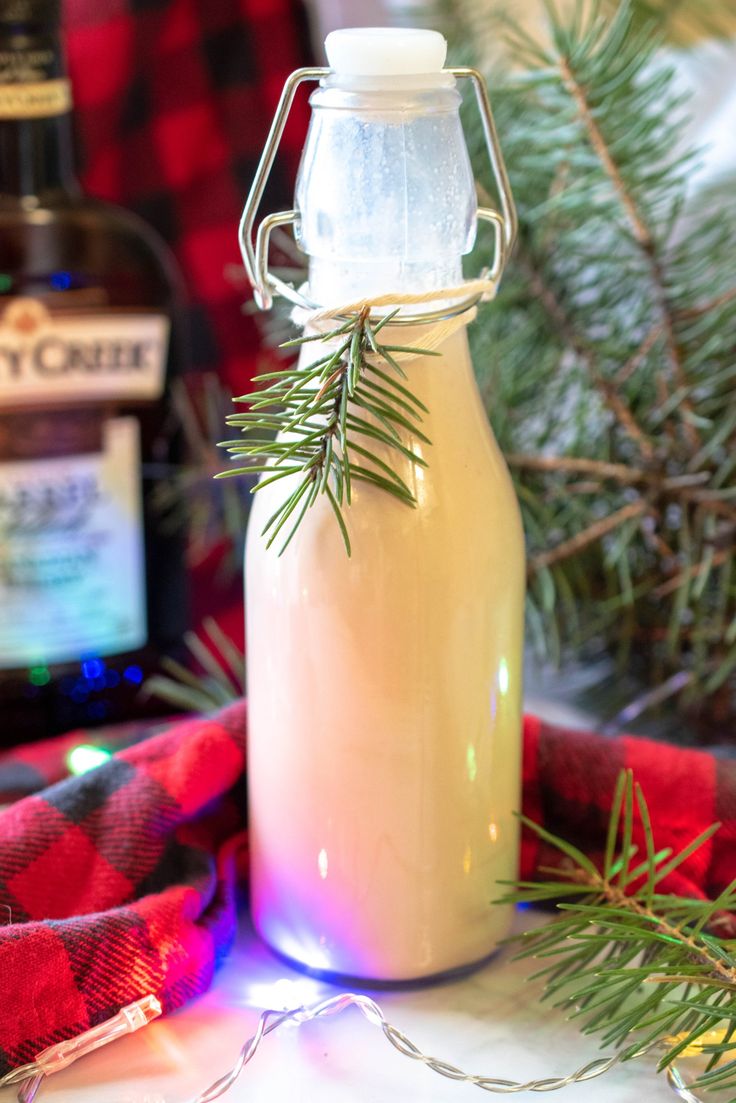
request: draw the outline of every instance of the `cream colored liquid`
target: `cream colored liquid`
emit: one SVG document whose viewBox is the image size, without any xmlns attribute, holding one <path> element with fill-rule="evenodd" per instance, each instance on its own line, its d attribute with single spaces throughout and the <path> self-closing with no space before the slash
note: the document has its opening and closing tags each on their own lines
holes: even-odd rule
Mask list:
<svg viewBox="0 0 736 1103">
<path fill-rule="evenodd" d="M 430 466 L 424 470 L 402 460 L 398 470 L 418 499 L 413 510 L 380 490 L 357 482 L 346 515 L 353 555 L 348 559 L 329 503 L 319 498 L 281 559 L 259 533 L 282 498 L 286 480 L 256 493 L 246 554 L 249 721 L 249 806 L 252 864 L 252 909 L 257 930 L 276 950 L 313 969 L 380 980 L 404 980 L 442 973 L 483 959 L 507 932 L 510 915 L 492 902 L 501 892 L 495 881 L 516 876 L 519 831 L 512 813 L 520 807 L 520 726 L 524 553 L 519 511 L 507 469 L 487 423 L 472 372 L 465 329 L 446 340 L 440 357 L 421 357 L 407 363 L 408 385 L 430 410 L 422 426 L 433 446 L 418 445 Z M 390 343 L 422 344 L 420 331 L 395 329 Z M 304 363 L 316 353 L 306 345 Z"/>
</svg>

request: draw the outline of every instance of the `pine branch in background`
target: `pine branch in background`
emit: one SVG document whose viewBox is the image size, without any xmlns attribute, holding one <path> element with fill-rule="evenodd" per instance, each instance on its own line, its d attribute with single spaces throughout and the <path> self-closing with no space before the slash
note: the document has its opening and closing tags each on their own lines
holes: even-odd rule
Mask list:
<svg viewBox="0 0 736 1103">
<path fill-rule="evenodd" d="M 629 4 L 621 4 L 612 18 L 599 3 L 563 17 L 550 4 L 543 46 L 518 27 L 508 29 L 507 46 L 513 65 L 501 73 L 477 57 L 458 2 L 456 54 L 486 70 L 520 218 L 519 244 L 496 301 L 471 329 L 475 363 L 497 435 L 510 460 L 525 517 L 530 554 L 529 627 L 539 650 L 553 657 L 601 644 L 653 685 L 668 684 L 686 706 L 705 705 L 712 715 L 733 715 L 736 662 L 736 387 L 736 289 L 733 284 L 736 226 L 735 212 L 687 197 L 687 179 L 697 157 L 679 146 L 684 105 L 651 27 L 641 26 Z M 483 179 L 482 134 L 471 115 L 467 122 Z"/>
<path fill-rule="evenodd" d="M 193 663 L 200 668 L 201 673 L 197 673 L 176 660 L 166 657 L 161 662 L 163 673 L 149 678 L 143 686 L 144 693 L 164 701 L 179 711 L 207 714 L 232 702 L 245 693 L 244 677 L 245 663 L 244 656 L 212 618 L 206 618 L 199 632 L 186 632 L 184 642 Z"/>
<path fill-rule="evenodd" d="M 522 822 L 564 857 L 561 869 L 539 871 L 554 874 L 554 880 L 514 884 L 502 902 L 540 904 L 564 898 L 557 906 L 559 917 L 549 924 L 518 935 L 519 957 L 538 958 L 543 967 L 534 976 L 545 981 L 544 999 L 567 1012 L 585 1034 L 598 1035 L 602 1047 L 615 1046 L 625 1061 L 654 1046 L 663 1050 L 658 1069 L 665 1070 L 680 1056 L 700 1046 L 710 1059 L 706 1072 L 691 1084 L 693 1091 L 703 1087 L 736 1090 L 736 944 L 717 938 L 718 919 L 726 911 L 736 911 L 736 881 L 714 901 L 691 900 L 658 892 L 659 883 L 713 836 L 719 825 L 712 825 L 676 856 L 669 850 L 656 850 L 648 809 L 641 789 L 627 770 L 619 776 L 613 802 L 603 867 L 600 871 L 581 851 L 525 818 Z M 632 839 L 635 810 L 645 831 L 646 853 L 638 854 Z M 718 1027 L 718 1034 L 702 1038 Z"/>
<path fill-rule="evenodd" d="M 192 567 L 200 564 L 217 548 L 224 545 L 225 551 L 221 569 L 231 574 L 241 571 L 245 530 L 248 513 L 250 486 L 242 482 L 225 484 L 214 481 L 221 459 L 217 446 L 223 423 L 231 408 L 232 398 L 213 373 L 177 379 L 173 382 L 171 392 L 173 414 L 183 439 L 182 448 L 185 458 L 181 464 L 167 468 L 156 481 L 152 498 L 153 507 L 159 515 L 159 524 L 164 531 L 181 531 L 187 534 L 187 558 Z"/>
<path fill-rule="evenodd" d="M 424 467 L 427 463 L 406 444 L 404 438 L 431 443 L 418 427 L 426 408 L 400 380 L 406 376 L 395 357 L 400 352 L 422 352 L 382 343 L 380 333 L 397 311 L 372 324 L 367 307 L 331 332 L 287 341 L 288 348 L 317 342 L 317 357 L 304 366 L 291 366 L 255 377 L 259 388 L 234 400 L 249 405 L 248 412 L 228 416 L 227 425 L 243 429 L 244 439 L 222 442 L 222 447 L 245 465 L 217 474 L 218 479 L 258 472 L 263 475 L 254 492 L 288 479 L 282 501 L 261 532 L 269 547 L 278 539 L 280 555 L 285 551 L 310 507 L 324 494 L 333 510 L 348 556 L 352 552 L 343 510 L 351 504 L 353 484 L 362 483 L 380 489 L 412 508 L 415 503 L 412 491 L 393 467 L 398 456 Z"/>
</svg>

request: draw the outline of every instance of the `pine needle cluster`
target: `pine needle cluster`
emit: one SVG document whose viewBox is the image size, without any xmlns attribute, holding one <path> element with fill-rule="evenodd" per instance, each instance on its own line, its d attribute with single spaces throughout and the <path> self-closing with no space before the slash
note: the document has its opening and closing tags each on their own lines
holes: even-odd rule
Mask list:
<svg viewBox="0 0 736 1103">
<path fill-rule="evenodd" d="M 282 500 L 261 531 L 269 547 L 279 538 L 281 555 L 289 545 L 308 509 L 324 494 L 333 510 L 348 556 L 352 549 L 343 513 L 351 503 L 353 482 L 362 482 L 378 488 L 414 508 L 414 495 L 390 461 L 400 455 L 425 468 L 427 462 L 409 446 L 413 440 L 431 443 L 419 426 L 426 408 L 401 381 L 407 377 L 395 355 L 402 353 L 438 355 L 430 351 L 384 343 L 380 333 L 398 311 L 372 322 L 368 306 L 329 332 L 294 339 L 281 347 L 302 347 L 316 341 L 322 346 L 315 359 L 259 375 L 254 379 L 259 388 L 234 400 L 248 405 L 248 411 L 229 416 L 228 425 L 243 430 L 243 438 L 222 442 L 230 455 L 246 462 L 219 474 L 217 479 L 257 472 L 262 476 L 254 491 L 288 479 Z"/>
<path fill-rule="evenodd" d="M 528 621 L 531 637 L 542 652 L 553 657 L 603 648 L 651 684 L 669 686 L 685 707 L 703 707 L 722 719 L 734 716 L 736 657 L 736 294 L 733 275 L 736 223 L 733 200 L 689 195 L 688 186 L 698 155 L 680 147 L 685 105 L 656 28 L 641 19 L 641 5 L 579 5 L 567 16 L 548 4 L 544 46 L 516 25 L 507 27 L 508 53 L 514 64 L 504 73 L 477 56 L 458 0 L 455 49 L 457 58 L 485 67 L 520 218 L 519 242 L 496 301 L 482 312 L 471 332 L 475 362 L 495 430 L 510 463 L 523 509 L 530 554 Z M 469 113 L 468 124 L 483 177 L 482 134 Z"/>
<path fill-rule="evenodd" d="M 708 828 L 679 853 L 656 849 L 646 800 L 628 770 L 620 774 L 613 801 L 603 866 L 600 871 L 582 851 L 523 817 L 525 825 L 563 855 L 563 867 L 538 871 L 555 879 L 513 884 L 503 902 L 540 904 L 557 901 L 558 916 L 551 924 L 521 934 L 519 956 L 536 958 L 544 965 L 534 976 L 545 981 L 544 999 L 567 1012 L 584 1033 L 598 1036 L 603 1047 L 616 1047 L 624 1061 L 656 1048 L 660 1051 L 658 1070 L 668 1070 L 677 1059 L 699 1050 L 707 1057 L 706 1070 L 691 1084 L 694 1091 L 704 1087 L 736 1092 L 736 943 L 716 937 L 720 916 L 736 909 L 736 880 L 715 900 L 694 900 L 658 892 L 659 885 L 718 830 L 718 823 Z M 635 809 L 644 829 L 645 853 L 640 855 L 632 841 Z"/>
</svg>

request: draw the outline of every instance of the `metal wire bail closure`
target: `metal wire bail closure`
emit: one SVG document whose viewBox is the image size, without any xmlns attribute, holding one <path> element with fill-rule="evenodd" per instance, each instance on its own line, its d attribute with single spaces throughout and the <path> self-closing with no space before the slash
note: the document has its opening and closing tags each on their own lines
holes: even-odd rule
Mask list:
<svg viewBox="0 0 736 1103">
<path fill-rule="evenodd" d="M 273 166 L 290 110 L 300 85 L 309 81 L 320 81 L 333 71 L 325 66 L 297 69 L 286 80 L 239 224 L 239 241 L 243 262 L 258 307 L 263 310 L 271 309 L 274 294 L 279 294 L 299 306 L 312 310 L 323 306 L 312 301 L 300 291 L 271 273 L 268 268 L 269 243 L 272 231 L 277 227 L 294 224 L 299 214 L 294 210 L 271 213 L 262 220 L 254 237 L 256 219 L 267 181 Z M 457 79 L 469 79 L 473 85 L 494 180 L 500 201 L 501 211 L 485 207 L 478 207 L 477 217 L 494 226 L 494 253 L 492 263 L 481 270 L 478 278 L 498 284 L 515 241 L 517 230 L 517 217 L 485 82 L 479 71 L 468 67 L 444 69 Z M 481 295 L 475 294 L 468 300 L 457 304 L 450 312 L 457 313 L 478 301 Z M 404 318 L 405 321 L 428 320 L 436 314 L 446 317 L 448 310 Z"/>
</svg>

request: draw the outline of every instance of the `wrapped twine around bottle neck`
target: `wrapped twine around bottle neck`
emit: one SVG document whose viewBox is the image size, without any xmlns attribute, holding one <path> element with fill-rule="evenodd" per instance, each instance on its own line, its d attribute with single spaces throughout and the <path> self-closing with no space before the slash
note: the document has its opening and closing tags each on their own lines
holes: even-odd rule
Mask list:
<svg viewBox="0 0 736 1103">
<path fill-rule="evenodd" d="M 388 325 L 422 327 L 421 340 L 422 350 L 428 352 L 436 351 L 452 335 L 472 322 L 477 314 L 477 303 L 490 301 L 495 295 L 498 281 L 486 278 L 475 278 L 453 287 L 436 289 L 419 293 L 392 292 L 378 296 L 369 296 L 346 304 L 310 309 L 298 306 L 292 311 L 291 318 L 307 335 L 329 332 L 334 326 L 334 321 L 358 315 L 367 308 L 371 310 L 389 307 L 416 306 L 443 301 L 470 300 L 468 305 L 460 309 L 449 307 L 447 316 L 433 321 L 435 312 L 424 321 L 421 316 L 409 320 L 402 320 Z M 406 362 L 422 354 L 418 350 L 394 353 L 396 360 Z M 328 347 L 339 339 L 324 342 Z"/>
</svg>

